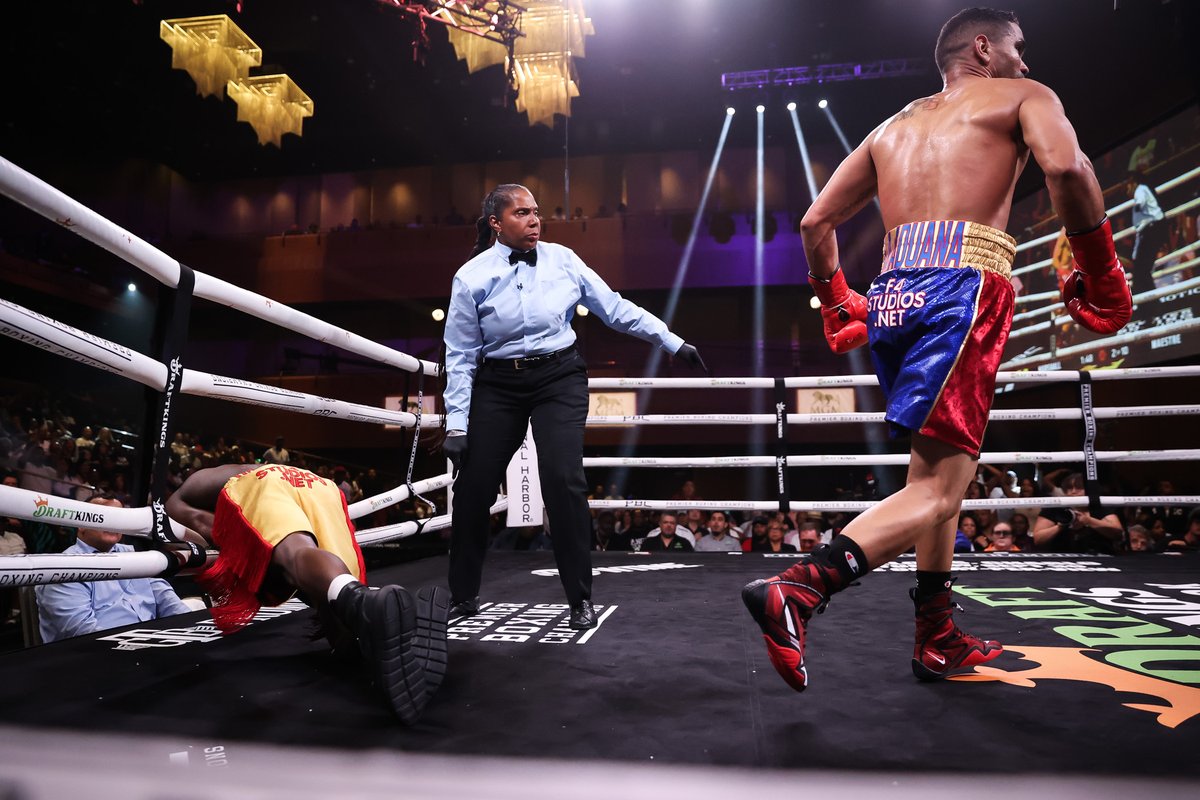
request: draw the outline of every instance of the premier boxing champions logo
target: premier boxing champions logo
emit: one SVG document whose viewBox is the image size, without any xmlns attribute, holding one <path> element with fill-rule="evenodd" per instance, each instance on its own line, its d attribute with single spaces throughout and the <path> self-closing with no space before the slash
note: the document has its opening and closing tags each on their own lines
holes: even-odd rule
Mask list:
<svg viewBox="0 0 1200 800">
<path fill-rule="evenodd" d="M 589 630 L 576 630 L 568 627 L 570 607 L 565 604 L 492 603 L 481 606 L 480 612 L 474 615 L 450 620 L 446 639 L 457 641 L 477 641 L 493 643 L 528 643 L 558 645 L 565 644 L 586 644 L 600 629 L 604 623 L 617 609 L 616 605 L 604 606 L 597 604 L 595 608 L 598 615 L 597 626 Z"/>
<path fill-rule="evenodd" d="M 1200 670 L 1182 667 L 1200 662 L 1200 637 L 1149 620 L 1154 619 L 1191 629 L 1200 628 L 1200 603 L 1184 597 L 1200 597 L 1200 583 L 1173 584 L 1149 583 L 1146 588 L 1106 587 L 1036 589 L 1032 588 L 957 588 L 960 594 L 1023 619 L 1032 627 L 1038 622 L 1059 623 L 1050 629 L 1077 645 L 1072 647 L 1005 645 L 1005 650 L 1036 666 L 1009 670 L 995 666 L 997 662 L 976 666 L 971 673 L 951 677 L 955 680 L 974 682 L 992 681 L 1034 689 L 1044 680 L 1065 680 L 1102 685 L 1117 692 L 1157 698 L 1159 702 L 1120 702 L 1124 707 L 1153 714 L 1157 724 L 1173 729 L 1200 715 Z"/>
</svg>

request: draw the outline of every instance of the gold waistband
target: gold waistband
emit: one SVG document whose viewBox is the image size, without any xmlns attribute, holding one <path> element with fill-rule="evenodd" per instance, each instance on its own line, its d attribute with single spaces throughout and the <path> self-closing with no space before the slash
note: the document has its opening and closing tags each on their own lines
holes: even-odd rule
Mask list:
<svg viewBox="0 0 1200 800">
<path fill-rule="evenodd" d="M 994 272 L 1007 279 L 1011 277 L 1011 272 L 1016 250 L 1015 240 L 1005 232 L 977 222 L 949 220 L 906 223 L 893 229 L 886 234 L 883 245 L 883 271 L 905 267 L 965 267 Z"/>
</svg>

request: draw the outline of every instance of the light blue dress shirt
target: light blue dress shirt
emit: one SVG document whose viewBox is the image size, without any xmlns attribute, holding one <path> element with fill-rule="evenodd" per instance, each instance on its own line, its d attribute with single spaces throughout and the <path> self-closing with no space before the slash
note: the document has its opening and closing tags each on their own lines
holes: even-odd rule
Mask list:
<svg viewBox="0 0 1200 800">
<path fill-rule="evenodd" d="M 1152 222 L 1164 220 L 1164 215 L 1151 189 L 1144 185 L 1138 185 L 1135 190 L 1134 199 L 1134 205 L 1132 209 L 1132 220 L 1134 228 L 1139 231 Z"/>
<path fill-rule="evenodd" d="M 512 359 L 555 352 L 573 344 L 577 338 L 570 324 L 577 305 L 582 305 L 611 328 L 644 339 L 674 354 L 684 343 L 662 320 L 622 297 L 570 249 L 554 243 L 538 242 L 536 267 L 523 262 L 508 264 L 512 249 L 498 242 L 462 266 L 454 277 L 445 330 L 447 387 L 444 394 L 448 430 L 467 430 L 473 382 L 478 364 L 485 358 Z"/>
<path fill-rule="evenodd" d="M 41 638 L 46 643 L 163 617 L 187 613 L 191 611 L 176 595 L 169 583 L 161 579 L 138 578 L 104 581 L 38 585 L 36 592 L 39 609 Z M 64 550 L 64 554 L 98 552 L 95 548 L 79 539 L 76 544 Z M 134 547 L 117 543 L 110 552 L 132 552 Z"/>
</svg>

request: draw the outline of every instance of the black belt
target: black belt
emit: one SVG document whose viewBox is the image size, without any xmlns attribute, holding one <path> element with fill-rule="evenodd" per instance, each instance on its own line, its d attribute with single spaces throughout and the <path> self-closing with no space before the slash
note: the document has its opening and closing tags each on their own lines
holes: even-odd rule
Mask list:
<svg viewBox="0 0 1200 800">
<path fill-rule="evenodd" d="M 484 360 L 484 364 L 491 367 L 516 370 L 529 369 L 555 360 L 575 352 L 575 346 L 571 345 L 558 351 L 542 354 L 513 359 L 500 359 L 488 358 Z"/>
</svg>

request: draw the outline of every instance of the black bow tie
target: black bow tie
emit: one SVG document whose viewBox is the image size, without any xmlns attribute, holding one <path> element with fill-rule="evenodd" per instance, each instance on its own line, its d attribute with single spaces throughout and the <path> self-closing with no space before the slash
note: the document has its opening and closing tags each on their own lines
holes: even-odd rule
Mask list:
<svg viewBox="0 0 1200 800">
<path fill-rule="evenodd" d="M 519 262 L 523 261 L 531 266 L 536 266 L 537 258 L 536 248 L 523 252 L 514 250 L 510 253 L 509 260 L 510 265 L 515 265 Z"/>
</svg>

